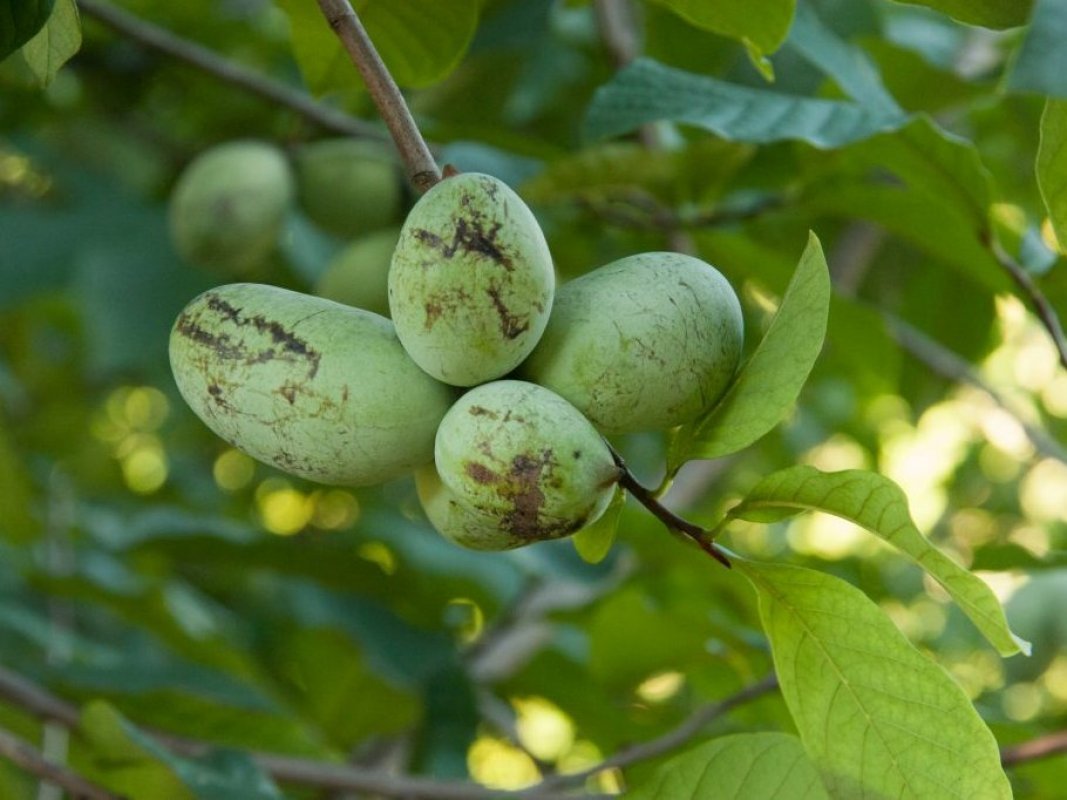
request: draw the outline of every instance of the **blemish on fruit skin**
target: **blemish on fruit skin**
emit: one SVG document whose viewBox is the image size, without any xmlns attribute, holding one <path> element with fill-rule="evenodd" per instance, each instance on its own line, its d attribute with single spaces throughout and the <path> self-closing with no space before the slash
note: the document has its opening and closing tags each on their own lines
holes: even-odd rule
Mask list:
<svg viewBox="0 0 1067 800">
<path fill-rule="evenodd" d="M 468 413 L 474 416 L 487 416 L 492 419 L 496 419 L 500 416 L 495 412 L 482 406 L 475 405 L 468 408 Z"/>
<path fill-rule="evenodd" d="M 469 462 L 465 467 L 466 474 L 478 483 L 485 485 L 496 483 L 501 479 L 500 475 L 482 464 L 477 462 Z"/>
<path fill-rule="evenodd" d="M 510 311 L 502 300 L 500 290 L 494 286 L 490 286 L 486 290 L 500 319 L 501 332 L 507 339 L 514 339 L 529 329 L 529 320 L 513 314 Z"/>
</svg>

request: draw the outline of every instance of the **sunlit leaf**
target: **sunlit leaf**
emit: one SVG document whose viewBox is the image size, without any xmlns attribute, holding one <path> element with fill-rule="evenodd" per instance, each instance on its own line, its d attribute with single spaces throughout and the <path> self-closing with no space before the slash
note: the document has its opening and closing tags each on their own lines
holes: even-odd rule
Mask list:
<svg viewBox="0 0 1067 800">
<path fill-rule="evenodd" d="M 637 59 L 597 90 L 587 111 L 584 127 L 585 137 L 596 140 L 627 133 L 644 124 L 663 120 L 694 125 L 727 139 L 759 143 L 800 139 L 819 147 L 835 147 L 899 127 L 908 119 L 905 115 L 851 102 L 804 97 L 742 86 L 668 67 L 648 59 Z"/>
<path fill-rule="evenodd" d="M 53 11 L 47 22 L 41 30 L 23 46 L 22 53 L 27 65 L 42 87 L 49 85 L 55 77 L 62 65 L 78 52 L 81 45 L 81 29 L 77 7 L 74 0 L 56 0 Z"/>
<path fill-rule="evenodd" d="M 997 743 L 962 690 L 941 667 L 912 647 L 881 609 L 856 588 L 831 575 L 794 566 L 736 560 L 734 566 L 751 580 L 759 596 L 760 617 L 772 648 L 779 685 L 805 747 L 821 774 L 831 797 L 889 797 L 912 800 L 948 797 L 994 800 L 1013 796 L 1001 766 Z"/>
<path fill-rule="evenodd" d="M 1067 33 L 1067 5 L 1060 0 L 1036 0 L 1031 21 L 1007 79 L 1007 86 L 1012 90 L 1036 92 L 1061 97 L 1067 97 L 1067 52 L 1063 46 Z"/>
<path fill-rule="evenodd" d="M 809 465 L 799 465 L 765 476 L 730 513 L 729 517 L 759 521 L 768 509 L 781 509 L 823 511 L 854 522 L 880 537 L 910 558 L 940 583 L 972 620 L 987 639 L 1005 656 L 1029 649 L 1029 644 L 1015 637 L 1009 629 L 1001 605 L 987 584 L 948 557 L 925 538 L 911 519 L 906 497 L 901 489 L 889 479 L 876 473 L 860 470 L 822 472 Z"/>
<path fill-rule="evenodd" d="M 616 490 L 608 507 L 599 519 L 593 523 L 578 531 L 572 538 L 573 545 L 582 559 L 591 564 L 596 564 L 603 560 L 611 549 L 616 537 L 620 515 L 625 503 L 625 492 L 617 486 Z"/>
<path fill-rule="evenodd" d="M 756 441 L 775 427 L 792 408 L 821 350 L 826 329 L 831 290 L 828 268 L 818 238 L 810 234 L 807 246 L 769 328 L 750 359 L 744 364 L 727 393 L 706 416 L 681 428 L 672 441 L 669 460 L 673 466 L 694 458 L 714 458 L 735 452 Z"/>
<path fill-rule="evenodd" d="M 1036 165 L 1037 179 L 1061 252 L 1067 253 L 1067 100 L 1048 100 L 1041 121 L 1041 136 Z"/>
<path fill-rule="evenodd" d="M 353 5 L 375 46 L 396 82 L 405 88 L 426 86 L 440 80 L 456 66 L 474 34 L 480 8 L 479 0 L 450 0 L 446 4 L 435 0 L 356 0 Z M 359 73 L 328 24 L 317 4 L 294 0 L 278 0 L 279 5 L 288 13 L 293 48 L 306 83 L 316 94 L 362 87 Z"/>
<path fill-rule="evenodd" d="M 753 12 L 752 4 L 746 0 L 651 0 L 670 9 L 694 26 L 739 40 L 748 40 L 758 52 L 766 53 L 775 51 L 785 38 L 792 21 L 796 0 L 765 0 L 759 4 L 758 14 Z"/>
<path fill-rule="evenodd" d="M 32 38 L 45 24 L 53 10 L 54 0 L 0 0 L 0 60 L 4 59 Z"/>
<path fill-rule="evenodd" d="M 713 797 L 717 800 L 750 800 L 754 798 L 774 798 L 778 800 L 830 800 L 817 771 L 798 739 L 791 735 L 776 733 L 748 733 L 721 737 L 692 748 L 668 760 L 647 780 L 638 784 L 626 796 L 632 800 L 699 800 Z"/>
<path fill-rule="evenodd" d="M 948 15 L 962 22 L 997 29 L 1019 26 L 1026 23 L 1033 0 L 897 0 L 901 2 L 929 7 Z"/>
</svg>

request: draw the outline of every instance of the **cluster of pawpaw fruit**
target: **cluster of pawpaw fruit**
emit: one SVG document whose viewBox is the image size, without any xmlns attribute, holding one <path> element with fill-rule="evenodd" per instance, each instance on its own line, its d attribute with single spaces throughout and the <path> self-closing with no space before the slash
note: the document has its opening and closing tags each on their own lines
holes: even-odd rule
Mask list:
<svg viewBox="0 0 1067 800">
<path fill-rule="evenodd" d="M 171 334 L 170 359 L 178 386 L 187 403 L 216 434 L 255 458 L 311 480 L 349 486 L 374 485 L 412 472 L 426 516 L 444 537 L 473 549 L 498 550 L 566 536 L 595 521 L 605 510 L 622 474 L 604 435 L 670 428 L 695 419 L 712 407 L 729 386 L 740 360 L 743 332 L 740 304 L 726 279 L 708 263 L 678 253 L 649 253 L 623 258 L 557 287 L 547 241 L 531 211 L 509 186 L 486 174 L 466 173 L 443 178 L 414 205 L 391 248 L 387 301 L 392 320 L 372 310 L 262 284 L 240 283 L 212 289 L 192 301 L 179 316 Z M 342 224 L 345 209 L 329 209 Z"/>
</svg>

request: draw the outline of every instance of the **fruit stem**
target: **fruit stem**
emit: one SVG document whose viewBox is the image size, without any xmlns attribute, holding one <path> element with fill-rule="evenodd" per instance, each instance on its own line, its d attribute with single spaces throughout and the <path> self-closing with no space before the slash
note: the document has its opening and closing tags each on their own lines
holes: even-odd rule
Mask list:
<svg viewBox="0 0 1067 800">
<path fill-rule="evenodd" d="M 619 485 L 628 491 L 637 501 L 643 505 L 670 530 L 682 533 L 694 541 L 699 547 L 726 567 L 730 569 L 731 563 L 724 553 L 714 544 L 711 532 L 682 518 L 661 504 L 653 492 L 641 484 L 629 470 L 622 457 L 609 443 L 608 445 L 615 463 L 620 470 Z"/>
<path fill-rule="evenodd" d="M 358 16 L 347 0 L 318 0 L 318 4 L 330 27 L 337 35 L 359 72 L 376 106 L 392 137 L 406 168 L 408 181 L 415 191 L 421 195 L 442 179 L 441 172 L 413 118 L 401 92 L 378 53 Z"/>
</svg>

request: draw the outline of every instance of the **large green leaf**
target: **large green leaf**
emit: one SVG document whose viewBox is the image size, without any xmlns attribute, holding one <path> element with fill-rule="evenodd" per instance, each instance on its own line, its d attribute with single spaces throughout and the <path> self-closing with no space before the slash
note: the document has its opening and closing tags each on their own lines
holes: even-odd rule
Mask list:
<svg viewBox="0 0 1067 800">
<path fill-rule="evenodd" d="M 1060 0 L 1037 0 L 1031 22 L 1007 80 L 1008 88 L 1015 90 L 1030 91 L 1067 98 L 1067 49 L 1062 45 L 1067 38 L 1067 5 Z"/>
<path fill-rule="evenodd" d="M 1026 23 L 1033 0 L 897 0 L 901 2 L 925 6 L 938 10 L 962 22 L 997 29 L 1019 26 Z"/>
<path fill-rule="evenodd" d="M 587 111 L 584 127 L 586 138 L 599 139 L 629 132 L 644 124 L 663 120 L 694 125 L 728 139 L 760 143 L 788 140 L 803 140 L 819 147 L 835 147 L 899 127 L 907 120 L 907 116 L 851 102 L 812 98 L 750 88 L 668 67 L 649 59 L 637 59 L 597 90 Z"/>
<path fill-rule="evenodd" d="M 74 0 L 57 0 L 51 16 L 41 30 L 22 47 L 22 55 L 27 65 L 42 87 L 50 84 L 63 64 L 78 52 L 82 40 L 80 22 L 77 7 Z"/>
<path fill-rule="evenodd" d="M 834 80 L 843 91 L 860 104 L 879 109 L 889 115 L 902 114 L 900 107 L 886 89 L 877 68 L 863 50 L 843 40 L 821 20 L 810 3 L 803 3 L 797 8 L 795 22 L 789 37 L 789 45 L 808 61 Z"/>
<path fill-rule="evenodd" d="M 435 0 L 356 0 L 353 5 L 375 46 L 396 82 L 403 87 L 423 87 L 440 80 L 454 68 L 466 50 L 476 28 L 480 6 L 479 0 L 450 0 L 446 4 Z M 312 91 L 319 94 L 362 86 L 359 74 L 315 3 L 302 0 L 276 0 L 289 16 L 292 44 L 305 81 Z"/>
<path fill-rule="evenodd" d="M 1041 137 L 1036 163 L 1037 181 L 1061 250 L 1067 253 L 1067 100 L 1050 100 L 1046 104 L 1041 120 Z"/>
<path fill-rule="evenodd" d="M 830 796 L 844 798 L 896 798 L 900 800 L 934 800 L 956 798 L 995 800 L 1011 798 L 1011 788 L 1001 767 L 997 743 L 962 690 L 943 669 L 912 646 L 880 608 L 856 588 L 828 574 L 789 565 L 749 562 L 738 558 L 734 566 L 752 582 L 758 592 L 760 616 L 772 648 L 778 681 L 805 747 L 820 770 Z"/>
<path fill-rule="evenodd" d="M 777 49 L 788 33 L 793 16 L 796 0 L 763 0 L 755 14 L 750 0 L 650 0 L 668 8 L 690 23 L 697 27 L 750 43 L 761 53 L 768 53 Z"/>
<path fill-rule="evenodd" d="M 674 800 L 697 800 L 714 797 L 718 800 L 750 800 L 754 798 L 774 798 L 778 800 L 830 800 L 815 768 L 797 737 L 780 733 L 751 733 L 724 736 L 690 749 L 664 763 L 647 781 L 638 784 L 626 796 L 631 800 L 658 800 L 665 797 Z"/>
<path fill-rule="evenodd" d="M 993 645 L 1005 656 L 1029 649 L 1029 644 L 1012 635 L 999 601 L 983 581 L 956 563 L 926 539 L 911 520 L 905 494 L 893 481 L 876 473 L 860 470 L 848 470 L 826 473 L 807 465 L 798 465 L 769 475 L 759 482 L 740 503 L 729 512 L 729 517 L 760 521 L 770 512 L 823 511 L 851 521 L 874 533 L 909 557 L 942 585 Z"/>
<path fill-rule="evenodd" d="M 829 273 L 819 240 L 812 233 L 780 306 L 766 333 L 750 359 L 744 364 L 727 393 L 709 413 L 695 422 L 683 426 L 672 439 L 668 460 L 675 467 L 693 458 L 711 459 L 738 451 L 759 439 L 777 425 L 791 409 L 821 350 L 825 334 L 831 293 Z"/>
<path fill-rule="evenodd" d="M 44 26 L 52 11 L 54 0 L 0 0 L 0 60 L 4 59 L 28 41 Z"/>
</svg>

